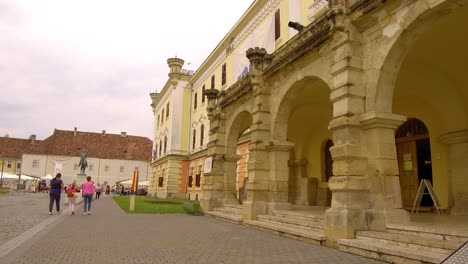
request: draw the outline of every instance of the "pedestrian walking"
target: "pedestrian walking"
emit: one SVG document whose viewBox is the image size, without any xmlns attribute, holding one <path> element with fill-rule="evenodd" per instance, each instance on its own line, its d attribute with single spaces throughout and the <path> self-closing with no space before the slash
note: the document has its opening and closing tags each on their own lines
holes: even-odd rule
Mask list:
<svg viewBox="0 0 468 264">
<path fill-rule="evenodd" d="M 75 194 L 77 190 L 75 184 L 71 184 L 73 185 L 69 185 L 66 191 L 67 193 L 69 209 L 70 215 L 74 215 L 75 198 Z"/>
<path fill-rule="evenodd" d="M 52 215 L 52 211 L 54 202 L 55 200 L 57 213 L 61 213 L 60 206 L 61 192 L 64 187 L 63 181 L 61 179 L 61 173 L 57 173 L 55 177 L 50 181 L 50 186 L 49 195 L 50 199 L 49 208 L 49 215 Z"/>
<path fill-rule="evenodd" d="M 100 197 L 101 191 L 101 187 L 98 185 L 95 190 L 96 195 L 95 198 L 97 201 Z"/>
<path fill-rule="evenodd" d="M 91 215 L 91 204 L 95 189 L 94 184 L 91 180 L 91 176 L 87 176 L 87 182 L 84 183 L 82 187 L 82 196 L 84 200 L 84 215 Z"/>
</svg>

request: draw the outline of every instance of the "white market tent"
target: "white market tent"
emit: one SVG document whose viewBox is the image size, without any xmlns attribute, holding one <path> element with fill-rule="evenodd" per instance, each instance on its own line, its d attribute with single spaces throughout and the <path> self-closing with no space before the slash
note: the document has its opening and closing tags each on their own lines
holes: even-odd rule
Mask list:
<svg viewBox="0 0 468 264">
<path fill-rule="evenodd" d="M 53 179 L 53 176 L 49 174 L 43 177 L 41 177 L 41 180 L 49 180 Z"/>
<path fill-rule="evenodd" d="M 3 174 L 3 178 L 8 179 L 14 179 L 18 180 L 19 179 L 19 175 L 15 174 L 7 173 L 4 172 Z M 34 177 L 22 174 L 21 176 L 21 180 L 34 180 L 38 178 L 36 177 Z"/>
<path fill-rule="evenodd" d="M 126 187 L 131 187 L 133 181 L 130 179 L 131 180 L 127 180 L 119 182 L 119 184 L 124 185 Z M 142 182 L 138 182 L 138 186 L 141 187 L 145 186 L 149 186 L 149 181 L 140 181 Z"/>
</svg>

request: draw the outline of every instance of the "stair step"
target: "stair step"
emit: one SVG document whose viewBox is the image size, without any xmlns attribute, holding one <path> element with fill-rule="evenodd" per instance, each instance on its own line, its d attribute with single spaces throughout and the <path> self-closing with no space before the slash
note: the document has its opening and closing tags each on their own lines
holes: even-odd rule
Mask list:
<svg viewBox="0 0 468 264">
<path fill-rule="evenodd" d="M 449 254 L 458 248 L 462 243 L 454 241 L 441 240 L 439 239 L 424 238 L 416 236 L 407 235 L 380 231 L 356 231 L 356 238 L 370 241 L 387 243 L 390 245 L 400 246 L 417 250 L 421 250 L 441 253 L 444 254 Z"/>
<path fill-rule="evenodd" d="M 297 219 L 285 217 L 281 217 L 272 215 L 257 215 L 257 220 L 265 221 L 268 222 L 281 224 L 285 224 L 289 226 L 294 227 L 305 229 L 311 229 L 315 230 L 319 232 L 323 232 L 324 224 L 319 222 L 300 220 L 302 219 Z"/>
<path fill-rule="evenodd" d="M 235 214 L 222 212 L 218 211 L 208 211 L 204 214 L 221 220 L 223 220 L 228 221 L 233 223 L 240 224 L 242 223 L 242 215 Z"/>
<path fill-rule="evenodd" d="M 324 223 L 324 219 L 323 216 L 309 215 L 298 212 L 290 211 L 275 210 L 277 211 L 273 211 L 272 215 L 285 218 L 294 219 L 311 222 L 313 221 L 318 222 Z"/>
<path fill-rule="evenodd" d="M 458 242 L 463 243 L 468 241 L 468 234 L 458 231 L 460 230 L 454 231 L 442 230 L 434 228 L 433 230 L 424 226 L 412 226 L 397 224 L 387 224 L 387 232 L 391 233 L 407 235 L 420 237 L 432 239 L 445 240 Z"/>
<path fill-rule="evenodd" d="M 450 254 L 445 254 L 420 250 L 415 250 L 411 248 L 396 246 L 385 243 L 371 241 L 359 239 L 338 239 L 339 249 L 346 252 L 355 254 L 392 263 L 439 263 L 446 258 Z"/>
<path fill-rule="evenodd" d="M 307 229 L 297 228 L 293 227 L 282 224 L 277 224 L 269 222 L 258 220 L 248 220 L 244 222 L 246 225 L 254 227 L 260 227 L 261 229 L 265 229 L 275 231 L 279 234 L 282 235 L 293 238 L 303 238 L 308 240 L 312 240 L 316 242 L 316 244 L 324 245 L 325 239 L 323 232 L 319 232 L 311 230 L 312 229 L 306 230 Z"/>
<path fill-rule="evenodd" d="M 221 207 L 217 208 L 214 208 L 213 211 L 217 211 L 222 212 L 236 214 L 242 214 L 242 209 L 240 209 L 232 207 Z"/>
</svg>

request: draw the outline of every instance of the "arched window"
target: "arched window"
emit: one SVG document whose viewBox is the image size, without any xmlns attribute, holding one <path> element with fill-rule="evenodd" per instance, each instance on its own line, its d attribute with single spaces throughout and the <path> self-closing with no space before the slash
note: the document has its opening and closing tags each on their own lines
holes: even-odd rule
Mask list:
<svg viewBox="0 0 468 264">
<path fill-rule="evenodd" d="M 204 124 L 202 124 L 200 130 L 200 146 L 203 146 L 204 142 Z"/>
<path fill-rule="evenodd" d="M 195 149 L 196 143 L 196 131 L 194 128 L 193 132 L 193 136 L 192 149 Z"/>
<path fill-rule="evenodd" d="M 396 138 L 400 138 L 413 136 L 418 135 L 429 135 L 428 129 L 427 128 L 424 123 L 420 120 L 415 118 L 409 118 L 404 124 L 399 127 L 396 133 Z"/>
<path fill-rule="evenodd" d="M 329 138 L 325 144 L 323 152 L 324 152 L 324 158 L 325 178 L 328 183 L 329 179 L 333 176 L 333 166 L 332 168 L 333 161 L 330 150 L 331 147 L 334 146 L 333 142 Z"/>
</svg>

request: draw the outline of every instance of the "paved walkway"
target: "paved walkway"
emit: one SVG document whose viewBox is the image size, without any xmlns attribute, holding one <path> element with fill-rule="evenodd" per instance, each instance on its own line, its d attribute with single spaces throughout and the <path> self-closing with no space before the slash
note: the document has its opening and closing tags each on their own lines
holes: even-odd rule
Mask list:
<svg viewBox="0 0 468 264">
<path fill-rule="evenodd" d="M 77 263 L 81 264 L 92 263 L 186 263 L 194 264 L 201 263 L 319 263 L 381 263 L 328 248 L 313 245 L 203 216 L 177 215 L 163 215 L 123 214 L 110 197 L 104 197 L 93 203 L 92 215 L 88 216 L 83 215 L 81 205 L 77 209 L 77 214 L 73 216 L 67 214 L 66 209 L 62 214 L 50 216 L 44 223 L 50 222 L 39 231 L 31 229 L 20 236 L 24 238 L 7 254 L 1 255 L 2 247 L 11 246 L 11 241 L 0 247 L 0 263 L 25 263 L 29 264 L 40 263 Z M 45 209 L 41 214 L 48 214 Z M 36 233 L 29 237 L 28 233 Z"/>
</svg>

